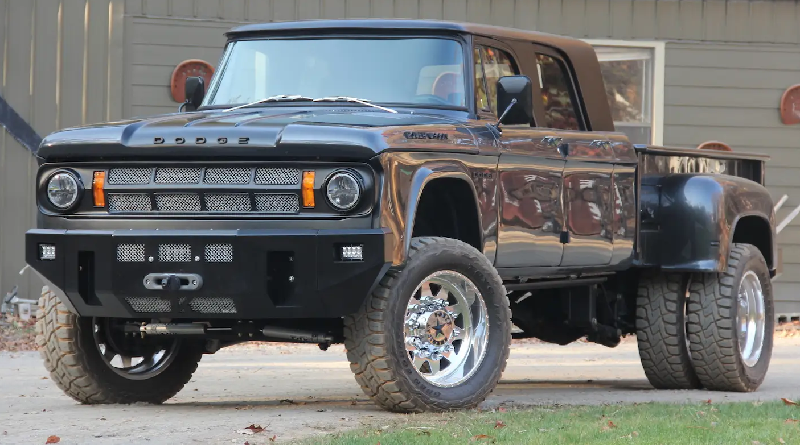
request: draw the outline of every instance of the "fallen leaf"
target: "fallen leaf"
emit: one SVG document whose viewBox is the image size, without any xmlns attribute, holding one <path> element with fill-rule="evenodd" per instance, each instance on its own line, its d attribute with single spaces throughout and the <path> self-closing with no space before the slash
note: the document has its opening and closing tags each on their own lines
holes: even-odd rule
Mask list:
<svg viewBox="0 0 800 445">
<path fill-rule="evenodd" d="M 277 437 L 278 436 L 274 435 L 273 436 L 269 438 L 269 442 L 275 442 Z"/>
<path fill-rule="evenodd" d="M 784 444 L 785 444 L 787 443 L 783 440 L 785 439 L 780 438 L 778 439 L 779 443 Z"/>
<path fill-rule="evenodd" d="M 254 433 L 260 433 L 264 431 L 264 428 L 259 425 L 252 424 L 244 429 L 252 431 Z"/>
<path fill-rule="evenodd" d="M 700 416 L 704 416 L 707 414 L 703 411 L 699 411 L 695 413 Z"/>
<path fill-rule="evenodd" d="M 796 406 L 800 405 L 796 402 L 786 398 L 781 398 L 785 405 L 792 406 Z"/>
<path fill-rule="evenodd" d="M 612 422 L 614 421 L 609 421 L 608 424 L 609 428 L 614 428 L 618 427 Z"/>
<path fill-rule="evenodd" d="M 59 437 L 55 435 L 52 435 L 48 437 L 45 443 L 48 444 L 55 444 L 60 442 L 60 438 Z"/>
<path fill-rule="evenodd" d="M 499 412 L 503 413 L 507 412 L 507 409 L 503 407 L 499 407 L 498 410 Z"/>
<path fill-rule="evenodd" d="M 713 400 L 709 399 L 705 401 L 705 403 L 710 405 L 711 403 L 712 405 L 712 401 Z"/>
<path fill-rule="evenodd" d="M 786 419 L 785 422 L 787 424 L 791 424 L 800 422 L 800 420 L 796 419 Z"/>
<path fill-rule="evenodd" d="M 45 380 L 49 378 L 45 376 L 46 377 L 41 377 L 41 380 Z"/>
<path fill-rule="evenodd" d="M 753 406 L 758 407 L 762 405 L 763 403 L 763 401 L 755 401 L 757 402 L 752 402 Z"/>
<path fill-rule="evenodd" d="M 498 420 L 495 425 L 495 429 L 502 428 L 504 428 L 506 426 L 503 421 Z"/>
<path fill-rule="evenodd" d="M 485 434 L 480 434 L 473 436 L 470 441 L 487 440 L 492 439 L 491 436 L 489 436 Z"/>
<path fill-rule="evenodd" d="M 631 433 L 633 437 L 638 437 L 639 433 L 636 431 L 634 431 Z"/>
</svg>

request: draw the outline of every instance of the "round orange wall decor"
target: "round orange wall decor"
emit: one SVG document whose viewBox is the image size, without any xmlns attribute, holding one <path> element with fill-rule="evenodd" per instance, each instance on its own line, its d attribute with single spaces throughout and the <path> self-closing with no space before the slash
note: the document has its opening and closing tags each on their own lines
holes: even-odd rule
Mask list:
<svg viewBox="0 0 800 445">
<path fill-rule="evenodd" d="M 782 122 L 787 125 L 796 124 L 800 123 L 800 84 L 788 88 L 783 94 L 781 98 L 780 111 Z"/>
<path fill-rule="evenodd" d="M 170 84 L 172 97 L 175 102 L 181 103 L 185 102 L 185 84 L 187 77 L 203 77 L 205 81 L 205 87 L 207 91 L 211 78 L 214 72 L 214 67 L 207 62 L 196 59 L 192 59 L 180 63 L 173 71 Z"/>
<path fill-rule="evenodd" d="M 729 145 L 719 141 L 707 141 L 698 146 L 698 149 L 704 149 L 722 151 L 733 151 Z"/>
</svg>

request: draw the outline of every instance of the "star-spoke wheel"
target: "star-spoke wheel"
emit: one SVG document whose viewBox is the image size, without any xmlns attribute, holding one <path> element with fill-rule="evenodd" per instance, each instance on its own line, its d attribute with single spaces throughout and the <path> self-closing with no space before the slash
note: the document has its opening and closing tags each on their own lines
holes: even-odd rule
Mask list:
<svg viewBox="0 0 800 445">
<path fill-rule="evenodd" d="M 447 270 L 437 272 L 425 278 L 412 295 L 407 306 L 404 328 L 405 340 L 408 356 L 417 372 L 430 383 L 443 388 L 457 385 L 468 379 L 480 365 L 486 352 L 488 342 L 489 328 L 486 305 L 481 294 L 472 281 L 462 274 L 452 271 Z"/>
</svg>

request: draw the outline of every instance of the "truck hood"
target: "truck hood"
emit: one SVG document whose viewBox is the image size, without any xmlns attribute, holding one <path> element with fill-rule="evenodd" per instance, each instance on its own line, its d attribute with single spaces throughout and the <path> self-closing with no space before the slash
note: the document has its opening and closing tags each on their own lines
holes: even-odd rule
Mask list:
<svg viewBox="0 0 800 445">
<path fill-rule="evenodd" d="M 279 158 L 333 160 L 366 160 L 383 151 L 392 149 L 436 151 L 477 152 L 476 141 L 465 120 L 458 121 L 442 115 L 420 114 L 404 111 L 395 114 L 371 109 L 346 107 L 326 108 L 314 107 L 302 108 L 277 107 L 269 109 L 243 109 L 227 112 L 216 110 L 172 114 L 72 128 L 53 133 L 44 139 L 37 152 L 37 156 L 47 162 L 67 160 L 84 161 L 124 159 L 205 159 Z"/>
</svg>

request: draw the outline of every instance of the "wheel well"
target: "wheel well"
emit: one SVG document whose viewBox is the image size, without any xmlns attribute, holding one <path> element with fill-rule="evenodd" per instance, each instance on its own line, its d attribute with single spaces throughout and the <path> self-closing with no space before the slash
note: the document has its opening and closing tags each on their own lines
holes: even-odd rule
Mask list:
<svg viewBox="0 0 800 445">
<path fill-rule="evenodd" d="M 771 239 L 772 233 L 769 223 L 764 219 L 758 216 L 745 216 L 740 219 L 735 226 L 732 243 L 744 243 L 753 245 L 760 250 L 766 261 L 768 267 L 773 268 L 772 241 Z"/>
<path fill-rule="evenodd" d="M 424 188 L 417 207 L 412 235 L 413 237 L 428 236 L 436 236 L 457 239 L 467 243 L 482 252 L 482 239 L 478 211 L 471 185 L 462 179 L 448 178 L 441 178 L 429 182 Z"/>
</svg>

